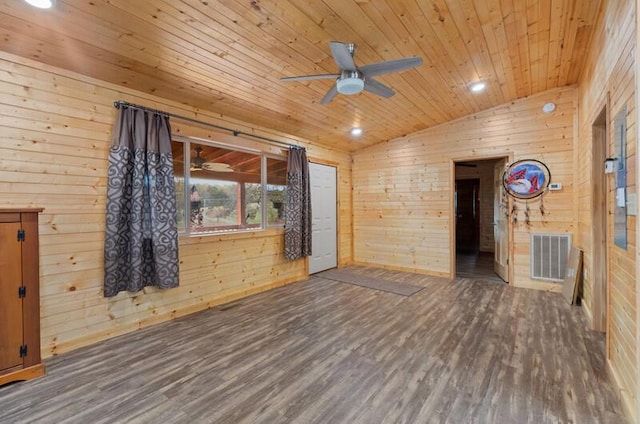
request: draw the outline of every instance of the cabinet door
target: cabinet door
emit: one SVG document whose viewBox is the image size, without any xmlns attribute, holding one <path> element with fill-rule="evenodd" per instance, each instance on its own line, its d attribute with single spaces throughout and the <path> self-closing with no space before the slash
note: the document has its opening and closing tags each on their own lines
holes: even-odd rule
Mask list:
<svg viewBox="0 0 640 424">
<path fill-rule="evenodd" d="M 23 326 L 22 301 L 17 294 L 22 282 L 22 266 L 21 245 L 17 238 L 17 234 L 21 226 L 17 221 L 8 223 L 0 223 L 0 355 L 0 371 L 22 365 L 22 359 L 20 355 L 20 347 L 23 343 Z"/>
</svg>

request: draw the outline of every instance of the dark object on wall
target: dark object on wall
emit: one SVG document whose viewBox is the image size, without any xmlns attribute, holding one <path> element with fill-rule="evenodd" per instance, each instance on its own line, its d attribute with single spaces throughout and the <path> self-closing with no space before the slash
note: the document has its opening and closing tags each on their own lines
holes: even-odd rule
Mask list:
<svg viewBox="0 0 640 424">
<path fill-rule="evenodd" d="M 615 164 L 614 168 L 615 178 L 615 197 L 614 220 L 614 241 L 615 245 L 623 249 L 627 250 L 627 218 L 626 195 L 626 153 L 627 131 L 627 109 L 625 105 L 616 115 L 614 119 L 614 150 Z"/>
<path fill-rule="evenodd" d="M 503 185 L 507 193 L 511 196 L 520 199 L 533 199 L 543 194 L 546 190 L 551 180 L 551 175 L 547 166 L 543 163 L 537 160 L 531 159 L 523 159 L 515 162 L 508 166 L 503 174 Z"/>
<path fill-rule="evenodd" d="M 0 385 L 14 381 L 27 380 L 44 375 L 45 369 L 40 356 L 40 326 L 38 214 L 43 209 L 0 209 L 0 292 Z"/>
</svg>

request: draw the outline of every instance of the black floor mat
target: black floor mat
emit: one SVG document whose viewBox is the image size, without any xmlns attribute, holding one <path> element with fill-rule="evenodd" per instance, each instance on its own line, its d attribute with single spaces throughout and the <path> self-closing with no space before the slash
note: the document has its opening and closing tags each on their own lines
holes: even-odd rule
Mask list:
<svg viewBox="0 0 640 424">
<path fill-rule="evenodd" d="M 403 282 L 399 282 L 368 276 L 362 275 L 334 269 L 325 271 L 315 274 L 315 276 L 332 280 L 356 285 L 373 289 L 387 292 L 404 296 L 410 296 L 423 289 L 425 287 Z"/>
</svg>

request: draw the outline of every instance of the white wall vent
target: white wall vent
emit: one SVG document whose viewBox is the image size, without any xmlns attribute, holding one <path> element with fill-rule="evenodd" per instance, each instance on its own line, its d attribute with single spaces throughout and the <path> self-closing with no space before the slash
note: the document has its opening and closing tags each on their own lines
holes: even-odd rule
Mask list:
<svg viewBox="0 0 640 424">
<path fill-rule="evenodd" d="M 564 279 L 567 262 L 571 245 L 571 235 L 563 234 L 531 234 L 531 255 L 530 259 L 531 263 L 531 278 L 554 281 L 563 281 Z"/>
</svg>

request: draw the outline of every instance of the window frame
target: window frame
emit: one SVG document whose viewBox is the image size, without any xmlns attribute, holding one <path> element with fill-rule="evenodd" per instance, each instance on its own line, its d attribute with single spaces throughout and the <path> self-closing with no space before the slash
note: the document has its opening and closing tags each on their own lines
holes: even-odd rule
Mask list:
<svg viewBox="0 0 640 424">
<path fill-rule="evenodd" d="M 183 196 L 183 203 L 184 215 L 178 229 L 179 235 L 187 237 L 198 237 L 215 236 L 254 232 L 259 232 L 270 230 L 284 229 L 285 224 L 269 224 L 267 202 L 268 198 L 267 191 L 268 174 L 267 163 L 267 158 L 278 160 L 287 161 L 287 156 L 268 153 L 260 150 L 214 141 L 193 137 L 177 135 L 172 135 L 171 141 L 182 143 L 184 163 L 183 167 L 184 171 Z M 191 206 L 190 197 L 188 192 L 191 185 L 191 170 L 189 165 L 191 161 L 192 144 L 203 145 L 235 151 L 252 154 L 260 156 L 261 216 L 260 227 L 240 228 L 234 229 L 214 230 L 199 232 L 192 232 L 190 220 L 191 212 Z M 240 201 L 246 202 L 246 197 Z"/>
<path fill-rule="evenodd" d="M 263 223 L 264 222 L 267 224 L 266 228 L 285 228 L 285 222 L 278 224 L 269 224 L 268 217 L 268 212 L 267 203 L 269 199 L 268 192 L 269 183 L 268 180 L 268 159 L 281 160 L 286 163 L 288 157 L 284 156 L 277 156 L 279 155 L 264 153 L 264 168 L 265 172 L 263 174 L 264 178 L 263 193 L 264 198 L 262 203 L 266 206 L 263 209 L 263 213 L 265 214 Z M 286 180 L 284 186 L 285 190 L 285 198 L 282 205 L 286 207 Z M 278 185 L 276 184 L 272 184 L 273 186 Z M 286 215 L 286 209 L 285 212 Z"/>
</svg>

